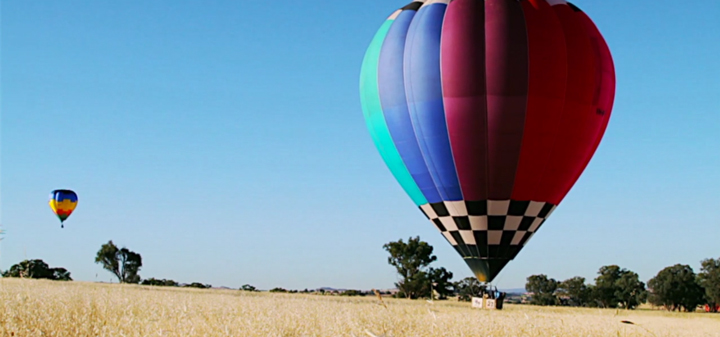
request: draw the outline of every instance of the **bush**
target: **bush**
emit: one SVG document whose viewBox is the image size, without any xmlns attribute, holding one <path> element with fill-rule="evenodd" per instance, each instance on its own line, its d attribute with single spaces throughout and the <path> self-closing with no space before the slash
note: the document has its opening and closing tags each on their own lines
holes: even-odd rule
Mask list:
<svg viewBox="0 0 720 337">
<path fill-rule="evenodd" d="M 167 286 L 176 287 L 180 285 L 176 282 L 177 281 L 171 280 L 161 279 L 149 278 L 151 279 L 147 279 L 143 280 L 140 284 L 142 285 L 159 286 Z"/>
<path fill-rule="evenodd" d="M 257 291 L 256 287 L 253 286 L 248 284 L 244 284 L 246 285 L 241 286 L 240 290 L 245 291 Z"/>
<path fill-rule="evenodd" d="M 45 279 L 63 281 L 72 281 L 69 270 L 68 272 L 65 268 L 50 268 L 47 263 L 40 259 L 36 259 L 32 260 L 25 260 L 10 267 L 10 269 L 2 273 L 2 277 L 19 277 L 26 278 Z"/>
<path fill-rule="evenodd" d="M 209 284 L 204 284 L 196 282 L 192 282 L 194 283 L 182 285 L 184 286 L 182 287 L 187 287 L 203 289 L 211 288 L 212 286 Z"/>
<path fill-rule="evenodd" d="M 339 295 L 344 296 L 364 296 L 367 294 L 363 292 L 358 290 L 345 290 Z"/>
</svg>

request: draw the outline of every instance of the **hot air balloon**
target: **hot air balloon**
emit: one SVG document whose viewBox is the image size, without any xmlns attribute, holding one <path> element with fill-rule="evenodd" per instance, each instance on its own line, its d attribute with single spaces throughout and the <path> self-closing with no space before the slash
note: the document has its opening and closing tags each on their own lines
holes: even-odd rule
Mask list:
<svg viewBox="0 0 720 337">
<path fill-rule="evenodd" d="M 76 207 L 78 202 L 78 198 L 75 192 L 70 190 L 60 189 L 51 192 L 50 196 L 49 205 L 53 211 L 61 221 L 61 228 L 64 228 L 64 221 L 69 217 Z"/>
<path fill-rule="evenodd" d="M 597 148 L 608 124 L 615 93 L 614 65 L 608 46 L 591 19 L 577 7 L 563 0 L 430 0 L 413 2 L 391 14 L 373 37 L 362 64 L 360 90 L 363 113 L 373 141 L 393 175 L 415 204 L 463 258 L 480 282 L 491 282 L 510 260 L 514 259 L 560 203 L 584 170 Z"/>
</svg>

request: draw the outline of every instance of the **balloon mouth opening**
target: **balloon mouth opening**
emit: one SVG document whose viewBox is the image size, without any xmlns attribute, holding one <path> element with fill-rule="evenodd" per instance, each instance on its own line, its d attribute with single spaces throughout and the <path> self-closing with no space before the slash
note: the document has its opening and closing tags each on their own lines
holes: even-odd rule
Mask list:
<svg viewBox="0 0 720 337">
<path fill-rule="evenodd" d="M 464 260 L 478 280 L 479 281 L 485 283 L 489 283 L 493 281 L 503 268 L 510 260 L 508 259 L 491 259 L 469 258 L 465 258 Z"/>
</svg>

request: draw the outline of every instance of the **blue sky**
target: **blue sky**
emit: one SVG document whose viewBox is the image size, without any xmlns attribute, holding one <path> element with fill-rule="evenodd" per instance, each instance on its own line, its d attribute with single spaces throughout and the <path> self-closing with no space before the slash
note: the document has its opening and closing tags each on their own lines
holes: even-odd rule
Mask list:
<svg viewBox="0 0 720 337">
<path fill-rule="evenodd" d="M 107 2 L 83 1 L 6 1 L 2 3 L 1 62 L 2 125 L 1 224 L 6 233 L 0 247 L 0 270 L 27 258 L 41 258 L 53 266 L 65 266 L 76 280 L 111 281 L 112 275 L 93 263 L 96 250 L 109 240 L 143 254 L 142 276 L 237 287 L 249 283 L 263 289 L 332 286 L 350 288 L 390 288 L 397 279 L 393 268 L 387 264 L 383 243 L 417 235 L 434 246 L 438 261 L 459 279 L 471 275 L 467 266 L 400 188 L 377 153 L 364 122 L 358 91 L 359 71 L 366 47 L 389 13 L 406 3 L 376 0 L 362 2 L 309 0 L 291 7 L 259 1 Z M 681 262 L 698 269 L 701 258 L 719 257 L 720 227 L 720 64 L 716 61 L 720 50 L 720 1 L 706 0 L 687 5 L 680 1 L 575 1 L 603 32 L 613 55 L 617 74 L 617 94 L 610 124 L 594 159 L 552 217 L 494 281 L 502 288 L 523 287 L 527 275 L 543 273 L 560 280 L 577 275 L 592 279 L 601 265 L 614 264 L 636 271 L 645 282 L 666 266 Z M 46 202 L 50 190 L 69 187 L 79 194 L 79 205 L 62 230 Z"/>
</svg>

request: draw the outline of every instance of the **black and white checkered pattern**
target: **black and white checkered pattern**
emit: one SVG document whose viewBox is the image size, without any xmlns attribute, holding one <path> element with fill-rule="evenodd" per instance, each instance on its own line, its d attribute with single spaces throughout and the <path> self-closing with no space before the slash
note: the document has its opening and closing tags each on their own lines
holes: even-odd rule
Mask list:
<svg viewBox="0 0 720 337">
<path fill-rule="evenodd" d="M 489 200 L 485 201 L 449 201 L 425 204 L 419 207 L 441 232 L 444 236 L 463 257 L 468 257 L 498 259 L 513 259 L 546 219 L 554 210 L 556 206 L 546 202 L 506 200 Z"/>
</svg>

